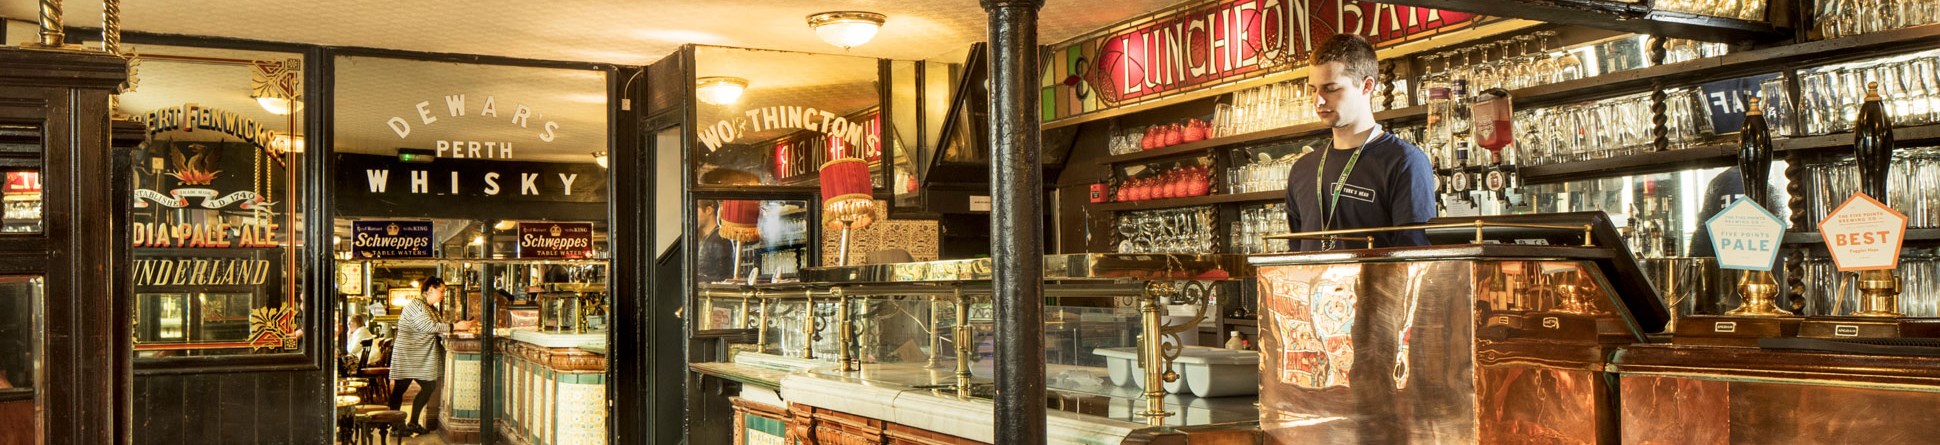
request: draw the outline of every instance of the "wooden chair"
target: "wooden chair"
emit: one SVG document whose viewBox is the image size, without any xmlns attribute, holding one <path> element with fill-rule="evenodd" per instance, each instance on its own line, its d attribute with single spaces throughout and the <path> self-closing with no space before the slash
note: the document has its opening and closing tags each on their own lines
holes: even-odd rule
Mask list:
<svg viewBox="0 0 1940 445">
<path fill-rule="evenodd" d="M 353 377 L 367 379 L 369 385 L 366 389 L 364 400 L 375 404 L 388 405 L 391 389 L 391 380 L 389 376 L 389 372 L 392 355 L 392 339 L 386 338 L 376 338 L 363 341 L 364 347 L 362 352 L 353 365 L 353 370 L 349 375 Z M 380 351 L 380 358 L 377 363 L 370 363 L 369 358 L 372 350 Z"/>
</svg>

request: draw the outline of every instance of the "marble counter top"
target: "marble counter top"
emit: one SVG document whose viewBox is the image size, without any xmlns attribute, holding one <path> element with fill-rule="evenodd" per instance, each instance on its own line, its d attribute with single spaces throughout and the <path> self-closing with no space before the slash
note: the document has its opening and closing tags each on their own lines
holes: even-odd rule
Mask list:
<svg viewBox="0 0 1940 445">
<path fill-rule="evenodd" d="M 866 364 L 860 372 L 842 373 L 833 363 L 756 353 L 740 353 L 732 363 L 693 363 L 694 371 L 764 387 L 778 388 L 785 401 L 884 420 L 964 438 L 992 442 L 994 407 L 987 394 L 993 382 L 988 362 L 973 367 L 972 393 L 983 397 L 959 397 L 952 388 L 957 382 L 950 369 L 928 369 L 919 364 Z M 1047 387 L 1056 401 L 1047 418 L 1051 443 L 1078 444 L 1115 444 L 1136 433 L 1152 428 L 1136 413 L 1146 406 L 1139 389 L 1110 384 L 1104 368 L 1052 365 L 1047 368 Z M 1188 394 L 1166 396 L 1167 425 L 1213 425 L 1257 422 L 1258 414 L 1254 397 L 1194 397 Z"/>
<path fill-rule="evenodd" d="M 574 348 L 590 345 L 602 348 L 606 345 L 607 338 L 606 333 L 600 332 L 577 334 L 549 333 L 526 329 L 512 329 L 509 337 L 514 340 L 548 348 Z"/>
</svg>

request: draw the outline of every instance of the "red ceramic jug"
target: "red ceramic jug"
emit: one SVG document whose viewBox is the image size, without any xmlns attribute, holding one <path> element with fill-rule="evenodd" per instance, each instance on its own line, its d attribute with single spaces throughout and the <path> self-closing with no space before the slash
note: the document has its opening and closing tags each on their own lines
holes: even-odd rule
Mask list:
<svg viewBox="0 0 1940 445">
<path fill-rule="evenodd" d="M 1167 146 L 1180 144 L 1184 142 L 1184 127 L 1175 123 L 1166 127 L 1165 140 Z"/>
<path fill-rule="evenodd" d="M 1184 139 L 1185 142 L 1195 142 L 1207 139 L 1209 135 L 1209 125 L 1204 121 L 1194 118 L 1189 121 L 1185 128 Z"/>
</svg>

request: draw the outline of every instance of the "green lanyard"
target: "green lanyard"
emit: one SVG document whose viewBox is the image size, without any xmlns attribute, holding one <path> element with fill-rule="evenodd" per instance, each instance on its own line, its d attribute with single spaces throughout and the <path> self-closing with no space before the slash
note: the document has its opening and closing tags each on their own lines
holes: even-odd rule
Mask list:
<svg viewBox="0 0 1940 445">
<path fill-rule="evenodd" d="M 1338 209 L 1338 200 L 1344 188 L 1346 182 L 1367 144 L 1373 140 L 1379 134 L 1371 134 L 1369 138 L 1358 147 L 1345 165 L 1333 190 L 1331 200 L 1326 199 L 1322 191 L 1324 187 L 1323 175 L 1328 153 L 1334 149 L 1330 141 L 1329 146 L 1322 151 L 1316 173 L 1316 201 L 1325 201 L 1328 206 L 1321 230 L 1328 230 L 1332 220 Z"/>
</svg>

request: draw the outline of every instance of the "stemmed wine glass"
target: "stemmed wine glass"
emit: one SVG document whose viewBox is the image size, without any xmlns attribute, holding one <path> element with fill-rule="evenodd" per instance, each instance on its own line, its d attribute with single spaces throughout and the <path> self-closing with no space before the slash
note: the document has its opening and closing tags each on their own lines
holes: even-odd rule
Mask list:
<svg viewBox="0 0 1940 445">
<path fill-rule="evenodd" d="M 1536 55 L 1532 74 L 1534 78 L 1533 82 L 1539 85 L 1555 82 L 1556 68 L 1555 60 L 1550 55 L 1550 43 L 1557 34 L 1555 31 L 1541 31 L 1536 33 L 1540 48 L 1540 52 Z"/>
<path fill-rule="evenodd" d="M 1491 49 L 1499 45 L 1494 42 L 1479 44 L 1473 48 L 1481 53 L 1481 58 L 1475 62 L 1475 74 L 1472 82 L 1470 94 L 1496 86 L 1499 79 L 1493 62 L 1489 60 Z"/>
<path fill-rule="evenodd" d="M 1555 61 L 1556 76 L 1555 81 L 1559 82 L 1577 80 L 1583 78 L 1585 74 L 1582 61 L 1571 51 L 1565 49 L 1561 55 Z"/>
<path fill-rule="evenodd" d="M 1529 42 L 1536 39 L 1534 35 L 1518 35 L 1514 39 L 1518 46 L 1519 56 L 1509 86 L 1518 89 L 1536 86 L 1540 83 L 1535 79 L 1538 61 L 1545 55 L 1529 52 Z"/>
</svg>

